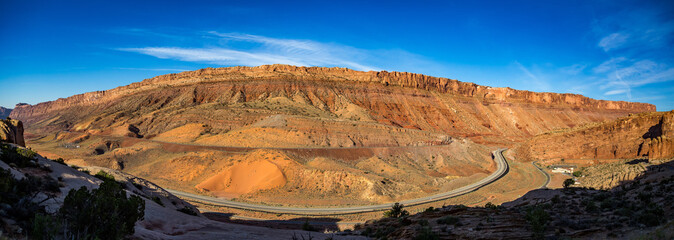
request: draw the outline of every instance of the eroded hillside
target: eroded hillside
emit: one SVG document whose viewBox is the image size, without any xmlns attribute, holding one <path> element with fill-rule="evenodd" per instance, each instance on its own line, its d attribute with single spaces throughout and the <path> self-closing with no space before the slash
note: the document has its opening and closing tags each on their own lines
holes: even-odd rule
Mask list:
<svg viewBox="0 0 674 240">
<path fill-rule="evenodd" d="M 539 93 L 503 88 L 492 88 L 445 78 L 438 78 L 418 74 L 395 72 L 362 72 L 341 68 L 299 67 L 280 65 L 269 65 L 257 67 L 237 67 L 200 70 L 160 76 L 111 90 L 87 93 L 35 105 L 18 105 L 10 116 L 24 121 L 35 134 L 58 130 L 123 132 L 130 124 L 138 136 L 152 137 L 189 123 L 206 124 L 206 135 L 220 135 L 239 128 L 251 125 L 269 116 L 280 114 L 301 117 L 311 129 L 296 129 L 301 133 L 316 135 L 322 132 L 328 137 L 332 134 L 324 119 L 372 123 L 393 127 L 445 133 L 449 135 L 470 137 L 475 141 L 501 141 L 500 139 L 516 140 L 551 130 L 611 119 L 631 113 L 656 110 L 651 104 L 596 100 L 573 94 Z M 320 138 L 318 144 L 334 146 Z"/>
<path fill-rule="evenodd" d="M 632 113 L 656 110 L 649 104 L 596 100 L 573 94 L 539 93 L 503 88 L 492 88 L 445 78 L 398 72 L 362 72 L 341 68 L 299 67 L 280 65 L 254 67 L 211 68 L 156 77 L 111 90 L 87 93 L 34 105 L 18 105 L 10 117 L 25 121 L 27 132 L 31 134 L 30 145 L 42 152 L 65 158 L 69 163 L 114 168 L 146 178 L 172 189 L 235 198 L 246 201 L 302 205 L 339 205 L 389 202 L 418 197 L 463 186 L 484 177 L 495 169 L 490 153 L 497 146 L 511 146 L 539 133 L 617 118 Z"/>
</svg>

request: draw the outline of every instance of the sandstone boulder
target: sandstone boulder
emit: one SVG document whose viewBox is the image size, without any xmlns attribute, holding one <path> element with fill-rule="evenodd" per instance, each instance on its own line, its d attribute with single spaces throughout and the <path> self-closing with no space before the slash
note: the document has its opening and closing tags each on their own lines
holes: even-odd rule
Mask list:
<svg viewBox="0 0 674 240">
<path fill-rule="evenodd" d="M 24 130 L 22 122 L 18 120 L 6 119 L 0 119 L 0 142 L 4 142 L 13 143 L 25 147 L 25 143 L 23 135 Z"/>
</svg>

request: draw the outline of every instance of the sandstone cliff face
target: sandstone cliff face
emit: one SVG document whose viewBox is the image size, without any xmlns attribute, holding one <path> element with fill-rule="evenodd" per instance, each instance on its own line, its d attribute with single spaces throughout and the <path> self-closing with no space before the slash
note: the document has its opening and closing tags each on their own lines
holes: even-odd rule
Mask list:
<svg viewBox="0 0 674 240">
<path fill-rule="evenodd" d="M 317 117 L 376 123 L 401 128 L 414 129 L 472 138 L 476 142 L 520 141 L 536 134 L 555 129 L 612 119 L 632 113 L 656 110 L 651 104 L 596 100 L 573 94 L 539 93 L 503 88 L 492 88 L 445 78 L 438 78 L 418 74 L 398 72 L 363 72 L 342 68 L 300 67 L 281 65 L 267 65 L 256 67 L 207 68 L 195 71 L 160 76 L 106 91 L 91 92 L 35 105 L 18 105 L 10 117 L 24 121 L 33 133 L 45 133 L 60 130 L 86 131 L 97 129 L 104 132 L 110 126 L 124 128 L 130 125 L 138 127 L 140 135 L 151 137 L 189 123 L 207 124 L 215 135 L 252 124 L 266 117 L 281 114 L 313 118 Z M 342 136 L 352 142 L 368 142 L 364 137 Z M 331 130 L 305 129 L 309 135 L 324 132 L 331 135 Z M 277 108 L 270 109 L 269 102 L 277 102 Z M 389 139 L 383 142 L 396 142 Z"/>
<path fill-rule="evenodd" d="M 23 135 L 24 130 L 22 122 L 18 120 L 0 119 L 0 142 L 4 142 L 13 143 L 25 147 L 25 143 Z"/>
<path fill-rule="evenodd" d="M 193 71 L 159 76 L 125 86 L 105 91 L 99 91 L 76 95 L 68 98 L 38 104 L 34 106 L 24 104 L 16 106 L 17 110 L 12 116 L 19 118 L 50 111 L 68 108 L 75 105 L 85 106 L 103 102 L 132 93 L 171 86 L 179 86 L 200 83 L 229 81 L 227 82 L 265 80 L 298 80 L 321 81 L 350 82 L 376 83 L 387 86 L 391 85 L 416 88 L 495 101 L 520 101 L 528 103 L 569 106 L 579 108 L 621 110 L 631 112 L 656 111 L 655 106 L 650 104 L 618 101 L 595 100 L 581 95 L 573 94 L 541 93 L 503 88 L 493 88 L 446 78 L 441 78 L 406 72 L 376 72 L 372 71 L 368 72 L 357 71 L 345 68 L 305 67 L 300 67 L 284 65 L 264 65 L 256 67 L 209 68 Z"/>
<path fill-rule="evenodd" d="M 592 124 L 565 131 L 548 133 L 537 136 L 526 143 L 522 150 L 525 158 L 538 159 L 625 159 L 645 157 L 651 159 L 665 159 L 674 158 L 674 111 L 668 112 L 658 112 L 637 114 L 615 120 L 597 124 Z"/>
</svg>

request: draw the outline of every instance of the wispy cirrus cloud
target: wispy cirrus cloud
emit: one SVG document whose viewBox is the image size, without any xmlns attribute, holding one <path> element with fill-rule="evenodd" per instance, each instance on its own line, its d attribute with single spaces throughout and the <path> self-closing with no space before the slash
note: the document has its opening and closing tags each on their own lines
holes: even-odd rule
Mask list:
<svg viewBox="0 0 674 240">
<path fill-rule="evenodd" d="M 376 51 L 353 48 L 353 47 L 307 40 L 273 38 L 264 36 L 235 33 L 221 33 L 210 30 L 207 37 L 215 37 L 225 42 L 224 46 L 191 48 L 183 47 L 154 47 L 118 48 L 118 50 L 143 54 L 163 59 L 171 59 L 190 62 L 200 62 L 221 65 L 240 65 L 253 66 L 267 64 L 286 64 L 302 66 L 336 66 L 347 67 L 359 70 L 380 70 L 377 67 L 361 63 L 367 58 L 373 58 L 377 53 Z M 238 44 L 226 44 L 233 42 Z"/>
<path fill-rule="evenodd" d="M 639 60 L 624 58 L 614 58 L 606 61 L 594 68 L 594 71 L 602 77 L 600 89 L 604 91 L 604 95 L 611 95 L 626 94 L 629 100 L 631 98 L 632 89 L 652 84 L 664 83 L 674 81 L 674 68 L 664 63 L 660 63 L 647 59 Z"/>
<path fill-rule="evenodd" d="M 125 70 L 129 70 L 148 71 L 175 71 L 179 72 L 186 71 L 190 71 L 190 69 L 186 69 L 170 68 L 129 68 L 121 67 L 116 69 Z"/>
<path fill-rule="evenodd" d="M 603 38 L 599 41 L 598 46 L 602 48 L 605 51 L 610 51 L 610 50 L 622 47 L 627 41 L 629 37 L 629 34 L 621 33 L 613 33 Z"/>
<path fill-rule="evenodd" d="M 616 90 L 612 90 L 604 93 L 604 95 L 610 96 L 611 95 L 621 94 L 629 92 L 628 91 L 628 89 L 618 89 Z"/>
<path fill-rule="evenodd" d="M 646 99 L 641 89 L 657 86 L 669 85 L 674 79 L 673 56 L 667 52 L 674 40 L 674 21 L 669 17 L 660 17 L 669 15 L 661 9 L 644 8 L 627 11 L 601 19 L 595 21 L 593 29 L 598 38 L 597 45 L 607 54 L 609 58 L 592 68 L 594 76 L 598 77 L 599 89 L 606 96 L 625 96 L 629 100 L 634 100 L 632 95 L 637 94 L 641 96 L 634 99 Z"/>
<path fill-rule="evenodd" d="M 533 90 L 540 91 L 551 91 L 551 89 L 550 85 L 546 79 L 533 73 L 526 67 L 520 63 L 516 61 L 515 64 L 530 80 L 530 83 L 532 83 L 535 89 L 531 89 Z"/>
</svg>

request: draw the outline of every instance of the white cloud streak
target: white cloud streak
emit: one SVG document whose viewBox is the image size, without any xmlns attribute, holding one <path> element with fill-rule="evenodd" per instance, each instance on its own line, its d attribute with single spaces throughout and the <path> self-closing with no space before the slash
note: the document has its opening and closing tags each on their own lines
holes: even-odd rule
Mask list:
<svg viewBox="0 0 674 240">
<path fill-rule="evenodd" d="M 606 96 L 619 95 L 624 94 L 628 100 L 632 100 L 632 93 L 638 94 L 646 87 L 660 86 L 664 83 L 674 81 L 674 68 L 671 64 L 671 59 L 668 54 L 662 54 L 663 49 L 668 49 L 667 45 L 672 41 L 674 30 L 674 22 L 670 20 L 664 20 L 656 17 L 661 10 L 657 9 L 629 11 L 597 21 L 594 30 L 597 36 L 603 36 L 596 45 L 609 55 L 609 59 L 592 68 L 594 75 L 600 78 L 599 90 Z"/>
<path fill-rule="evenodd" d="M 359 70 L 380 70 L 375 67 L 359 63 L 363 59 L 373 54 L 371 51 L 333 44 L 329 44 L 308 40 L 282 39 L 248 34 L 228 33 L 220 33 L 211 31 L 207 34 L 218 37 L 222 40 L 240 43 L 253 43 L 253 45 L 241 48 L 227 47 L 209 47 L 199 48 L 163 47 L 118 48 L 118 50 L 143 54 L 163 59 L 171 59 L 190 62 L 200 62 L 221 65 L 237 65 L 254 66 L 268 64 L 285 64 L 301 66 L 336 66 L 347 67 Z"/>
<path fill-rule="evenodd" d="M 628 91 L 625 89 L 619 89 L 615 90 L 612 90 L 604 93 L 604 95 L 614 95 L 626 93 Z"/>
<path fill-rule="evenodd" d="M 631 97 L 631 93 L 633 88 L 641 87 L 646 85 L 674 81 L 674 68 L 662 63 L 657 63 L 651 60 L 635 60 L 624 58 L 619 59 L 611 59 L 606 61 L 595 68 L 595 72 L 600 73 L 604 73 L 605 77 L 600 89 L 605 91 L 603 95 L 609 95 L 626 94 L 629 100 Z"/>
<path fill-rule="evenodd" d="M 613 33 L 603 38 L 599 41 L 598 46 L 602 48 L 603 50 L 607 52 L 613 49 L 616 49 L 622 47 L 627 41 L 630 35 L 629 34 L 621 33 Z"/>
<path fill-rule="evenodd" d="M 515 63 L 522 72 L 533 81 L 531 81 L 535 86 L 537 91 L 551 91 L 550 86 L 545 79 L 542 79 L 538 76 L 534 74 L 527 68 L 520 63 L 516 61 Z"/>
<path fill-rule="evenodd" d="M 117 69 L 126 70 L 130 70 L 149 71 L 175 71 L 177 72 L 190 71 L 190 69 L 184 69 L 166 68 L 115 68 Z"/>
</svg>

